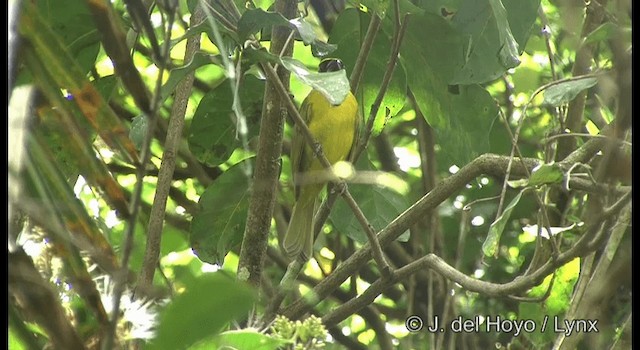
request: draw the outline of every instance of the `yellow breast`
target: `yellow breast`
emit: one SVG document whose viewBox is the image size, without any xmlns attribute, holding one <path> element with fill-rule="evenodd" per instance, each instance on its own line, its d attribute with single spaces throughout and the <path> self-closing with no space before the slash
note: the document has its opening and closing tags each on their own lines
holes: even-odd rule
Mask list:
<svg viewBox="0 0 640 350">
<path fill-rule="evenodd" d="M 331 105 L 327 99 L 319 92 L 313 90 L 307 97 L 312 116 L 308 122 L 308 126 L 315 139 L 322 145 L 323 152 L 331 164 L 346 159 L 352 146 L 356 132 L 357 102 L 354 96 L 350 92 L 341 105 L 335 106 Z M 311 163 L 310 170 L 321 170 L 324 168 L 316 158 Z M 307 149 L 308 154 L 313 155 L 312 149 Z"/>
</svg>

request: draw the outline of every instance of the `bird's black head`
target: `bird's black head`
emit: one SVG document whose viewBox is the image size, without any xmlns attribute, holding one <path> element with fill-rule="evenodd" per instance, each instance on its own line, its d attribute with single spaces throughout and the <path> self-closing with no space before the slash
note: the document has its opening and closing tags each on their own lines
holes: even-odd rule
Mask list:
<svg viewBox="0 0 640 350">
<path fill-rule="evenodd" d="M 344 65 L 342 61 L 340 59 L 334 58 L 326 58 L 321 61 L 319 65 L 319 71 L 322 72 L 333 72 L 338 71 L 344 69 Z"/>
</svg>

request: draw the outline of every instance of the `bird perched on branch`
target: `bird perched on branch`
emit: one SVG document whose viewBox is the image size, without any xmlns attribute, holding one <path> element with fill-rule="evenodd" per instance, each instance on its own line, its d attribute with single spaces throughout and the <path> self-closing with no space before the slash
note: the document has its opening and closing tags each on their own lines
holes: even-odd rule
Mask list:
<svg viewBox="0 0 640 350">
<path fill-rule="evenodd" d="M 314 241 L 313 220 L 319 194 L 325 185 L 328 177 L 316 176 L 323 172 L 325 168 L 315 154 L 313 148 L 305 138 L 299 125 L 296 125 L 292 139 L 291 160 L 296 201 L 292 213 L 289 225 L 282 244 L 285 253 L 292 259 L 301 256 L 306 261 L 312 254 Z M 349 92 L 343 102 L 334 106 L 322 93 L 314 89 L 309 94 L 304 100 L 300 109 L 300 114 L 314 138 L 322 146 L 322 152 L 331 164 L 346 160 L 356 141 L 356 136 L 360 121 L 358 117 L 358 104 L 353 94 Z M 319 72 L 331 72 L 345 69 L 341 60 L 332 58 L 321 61 L 319 68 Z"/>
</svg>

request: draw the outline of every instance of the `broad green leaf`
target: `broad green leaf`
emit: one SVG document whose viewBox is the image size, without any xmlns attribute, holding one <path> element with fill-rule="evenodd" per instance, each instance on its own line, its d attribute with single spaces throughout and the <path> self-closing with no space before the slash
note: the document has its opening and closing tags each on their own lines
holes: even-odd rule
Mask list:
<svg viewBox="0 0 640 350">
<path fill-rule="evenodd" d="M 360 12 L 355 9 L 347 9 L 341 13 L 333 27 L 329 42 L 339 47 L 333 54 L 345 63 L 347 72 L 350 73 L 354 65 L 370 20 L 370 15 Z M 363 109 L 363 117 L 368 118 L 370 113 L 370 109 L 379 91 L 389 58 L 391 50 L 391 45 L 388 38 L 382 32 L 377 35 L 368 58 L 358 94 L 358 99 Z M 375 117 L 373 132 L 374 136 L 381 132 L 385 124 L 386 111 L 388 108 L 391 117 L 395 116 L 405 104 L 407 87 L 407 80 L 403 66 L 398 62 L 386 93 Z"/>
<path fill-rule="evenodd" d="M 571 101 L 581 92 L 597 84 L 598 80 L 594 77 L 588 77 L 584 78 L 579 78 L 572 80 L 562 82 L 551 86 L 544 91 L 544 104 L 552 106 L 560 106 Z"/>
<path fill-rule="evenodd" d="M 356 172 L 354 182 L 348 185 L 349 191 L 373 228 L 374 232 L 378 232 L 397 217 L 401 213 L 409 207 L 405 197 L 406 193 L 397 193 L 394 188 L 383 186 L 389 181 L 385 181 L 385 174 L 380 172 L 363 171 L 363 169 L 373 169 L 366 157 L 361 157 L 357 167 L 360 172 Z M 368 239 L 360 223 L 355 217 L 351 208 L 341 199 L 339 198 L 330 214 L 330 219 L 334 227 L 339 231 L 359 243 L 366 243 Z M 397 238 L 401 241 L 407 241 L 410 233 L 407 231 Z"/>
<path fill-rule="evenodd" d="M 230 322 L 246 314 L 256 298 L 254 292 L 247 286 L 219 272 L 201 276 L 187 285 L 185 292 L 175 297 L 166 307 L 161 314 L 156 338 L 149 344 L 148 349 L 157 350 L 174 350 L 185 349 L 199 341 L 217 334 Z"/>
<path fill-rule="evenodd" d="M 336 45 L 329 44 L 324 42 L 318 37 L 314 28 L 310 23 L 303 18 L 295 18 L 290 20 L 289 21 L 290 25 L 294 27 L 297 31 L 305 45 L 311 45 L 312 51 L 312 55 L 315 57 L 325 57 L 336 50 Z"/>
<path fill-rule="evenodd" d="M 386 15 L 388 8 L 389 8 L 390 0 L 361 0 L 360 2 L 369 9 L 373 10 L 373 13 L 377 14 L 379 17 L 384 18 Z"/>
<path fill-rule="evenodd" d="M 17 350 L 27 350 L 28 348 L 27 344 L 22 340 L 12 326 L 8 326 L 8 339 L 7 346 L 8 344 L 8 349 Z M 17 322 L 21 322 L 22 321 L 17 320 Z"/>
<path fill-rule="evenodd" d="M 449 84 L 463 84 L 484 83 L 495 79 L 519 64 L 519 54 L 525 46 L 536 18 L 540 0 L 502 0 L 472 0 L 462 2 L 451 20 L 451 25 L 466 36 L 462 54 L 464 58 L 464 67 L 457 72 Z"/>
<path fill-rule="evenodd" d="M 313 27 L 310 23 L 303 18 L 295 18 L 288 21 L 298 32 L 303 42 L 308 45 L 317 40 L 317 36 Z"/>
<path fill-rule="evenodd" d="M 490 5 L 497 24 L 500 45 L 499 54 L 499 61 L 504 68 L 507 69 L 515 67 L 520 64 L 518 44 L 513 36 L 504 6 L 500 0 L 489 0 Z"/>
<path fill-rule="evenodd" d="M 412 3 L 419 8 L 425 11 L 435 15 L 440 16 L 445 19 L 450 20 L 457 12 L 462 3 L 464 4 L 465 0 L 436 0 L 438 1 L 430 0 L 411 0 Z"/>
<path fill-rule="evenodd" d="M 191 151 L 198 160 L 210 166 L 217 166 L 225 162 L 237 147 L 241 145 L 240 136 L 237 129 L 237 121 L 233 109 L 234 97 L 229 84 L 225 81 L 204 96 L 195 111 L 192 122 L 189 128 L 188 143 Z M 264 82 L 259 80 L 252 76 L 245 76 L 242 80 L 239 90 L 239 103 L 246 118 L 249 129 L 248 137 L 252 137 L 257 130 L 261 113 L 264 87 Z"/>
<path fill-rule="evenodd" d="M 227 253 L 234 247 L 241 243 L 245 226 L 250 194 L 249 175 L 245 172 L 252 159 L 248 159 L 234 165 L 217 178 L 205 191 L 200 198 L 199 202 L 200 210 L 192 219 L 190 241 L 193 250 L 200 260 L 208 263 L 221 265 Z"/>
<path fill-rule="evenodd" d="M 266 334 L 250 329 L 242 329 L 244 330 L 228 331 L 221 333 L 213 339 L 197 344 L 188 350 L 225 349 L 252 350 L 275 350 L 280 349 L 285 345 L 290 343 L 289 341 L 275 338 Z"/>
<path fill-rule="evenodd" d="M 114 75 L 107 75 L 97 79 L 92 82 L 105 101 L 110 101 L 111 97 L 116 89 L 117 83 L 117 77 Z"/>
<path fill-rule="evenodd" d="M 326 57 L 336 51 L 337 47 L 337 46 L 332 44 L 326 43 L 320 40 L 316 40 L 311 43 L 312 55 L 315 57 Z"/>
<path fill-rule="evenodd" d="M 498 106 L 487 90 L 477 85 L 459 86 L 458 94 L 450 94 L 451 108 L 450 128 L 435 128 L 438 141 L 441 146 L 441 151 L 452 164 L 465 164 L 481 154 L 488 152 L 490 148 L 489 135 L 498 115 Z"/>
<path fill-rule="evenodd" d="M 314 57 L 322 57 L 326 56 L 335 50 L 335 46 L 325 43 L 318 37 L 314 28 L 308 21 L 303 18 L 296 18 L 288 20 L 279 13 L 275 12 L 267 11 L 258 8 L 256 9 L 250 9 L 244 12 L 238 23 L 238 31 L 241 42 L 245 40 L 251 35 L 261 30 L 268 29 L 273 26 L 285 26 L 295 30 L 305 45 L 311 45 Z"/>
<path fill-rule="evenodd" d="M 564 173 L 561 168 L 557 163 L 552 163 L 548 164 L 542 164 L 533 169 L 529 182 L 529 186 L 536 186 L 546 184 L 560 183 L 564 177 Z"/>
<path fill-rule="evenodd" d="M 304 83 L 319 91 L 334 105 L 338 105 L 342 103 L 350 91 L 349 81 L 346 75 L 346 71 L 342 70 L 333 72 L 314 72 L 310 71 L 299 61 L 289 57 L 282 57 L 281 60 L 282 65 Z"/>
<path fill-rule="evenodd" d="M 289 21 L 279 13 L 275 12 L 265 11 L 259 8 L 257 9 L 250 9 L 244 12 L 238 22 L 238 34 L 241 41 L 246 40 L 251 34 L 255 34 L 261 30 L 275 25 L 290 26 Z"/>
<path fill-rule="evenodd" d="M 507 181 L 507 184 L 512 188 L 521 188 L 525 187 L 529 185 L 529 179 L 523 178 L 524 179 L 512 180 Z"/>
<path fill-rule="evenodd" d="M 488 234 L 482 246 L 483 253 L 488 257 L 496 257 L 497 256 L 500 239 L 506 225 L 509 222 L 511 214 L 513 210 L 520 200 L 525 190 L 523 190 L 514 197 L 501 214 L 490 226 Z"/>
<path fill-rule="evenodd" d="M 210 55 L 203 52 L 198 52 L 189 63 L 183 66 L 173 69 L 170 73 L 169 77 L 161 89 L 161 94 L 162 100 L 164 100 L 173 93 L 178 84 L 186 75 L 207 64 L 213 64 L 222 65 L 218 55 Z"/>
<path fill-rule="evenodd" d="M 402 62 L 407 72 L 411 72 L 407 77 L 407 83 L 416 98 L 416 102 L 427 121 L 434 128 L 448 128 L 452 117 L 452 96 L 448 91 L 448 86 L 456 71 L 462 68 L 464 62 L 462 53 L 464 49 L 462 36 L 450 27 L 448 22 L 440 17 L 429 13 L 411 16 L 409 22 L 401 50 Z M 439 39 L 426 42 L 427 38 L 424 33 L 429 33 L 429 37 Z"/>
<path fill-rule="evenodd" d="M 365 185 L 353 184 L 348 187 L 351 194 L 376 232 L 385 227 L 408 207 L 405 197 L 390 189 L 376 185 Z M 342 200 L 338 200 L 330 214 L 330 218 L 335 228 L 355 241 L 363 244 L 369 241 L 360 223 L 355 217 L 351 208 Z M 405 242 L 409 240 L 409 232 L 405 231 L 397 240 Z"/>
</svg>

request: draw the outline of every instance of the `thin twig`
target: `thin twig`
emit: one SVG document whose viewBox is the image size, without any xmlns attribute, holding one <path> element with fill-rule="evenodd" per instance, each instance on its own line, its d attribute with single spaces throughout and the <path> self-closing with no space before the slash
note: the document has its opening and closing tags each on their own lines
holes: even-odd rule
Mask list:
<svg viewBox="0 0 640 350">
<path fill-rule="evenodd" d="M 153 138 L 155 126 L 161 104 L 161 100 L 160 91 L 162 86 L 163 76 L 165 68 L 164 65 L 160 67 L 155 87 L 155 92 L 151 106 L 151 112 L 147 117 L 149 120 L 146 134 L 143 143 L 141 151 L 141 161 L 137 168 L 136 176 L 137 180 L 133 192 L 133 197 L 130 203 L 130 210 L 131 216 L 127 223 L 125 234 L 125 241 L 123 247 L 121 269 L 119 276 L 113 276 L 114 284 L 113 301 L 112 320 L 106 332 L 105 339 L 103 343 L 102 349 L 109 350 L 113 348 L 118 320 L 120 315 L 120 304 L 126 281 L 126 274 L 128 271 L 129 260 L 133 249 L 133 237 L 141 205 L 142 198 L 141 197 L 146 165 L 149 161 L 151 153 L 150 149 L 150 145 Z M 170 39 L 173 22 L 174 12 L 168 12 L 169 19 L 165 33 L 163 48 L 163 53 L 164 61 L 168 60 L 170 49 Z"/>
<path fill-rule="evenodd" d="M 449 280 L 459 284 L 467 290 L 493 296 L 505 296 L 519 293 L 539 284 L 548 274 L 579 256 L 583 256 L 600 246 L 587 242 L 587 245 L 577 244 L 560 254 L 556 259 L 548 261 L 533 273 L 503 284 L 484 281 L 470 277 L 451 266 L 435 254 L 429 254 L 395 271 L 391 278 L 380 278 L 361 294 L 357 297 L 348 301 L 330 312 L 322 318 L 324 324 L 328 326 L 334 325 L 366 306 L 371 304 L 383 290 L 396 283 L 423 269 L 432 269 Z M 613 206 L 602 212 L 610 214 L 614 209 L 621 210 L 623 206 Z M 587 230 L 597 230 L 601 225 L 597 222 Z M 585 234 L 579 241 L 584 242 L 589 239 L 590 234 Z M 624 196 L 623 204 L 627 204 L 630 196 Z"/>
<path fill-rule="evenodd" d="M 155 270 L 159 259 L 162 231 L 167 201 L 170 190 L 176 163 L 176 156 L 181 139 L 184 123 L 184 119 L 194 79 L 194 72 L 192 71 L 184 77 L 177 87 L 167 132 L 162 161 L 160 166 L 155 194 L 149 218 L 147 233 L 147 240 L 143 263 L 139 276 L 137 288 L 144 291 L 151 287 Z M 200 46 L 200 36 L 195 35 L 187 40 L 184 62 L 188 63 L 192 60 Z M 191 26 L 195 26 L 204 20 L 204 13 L 198 4 L 191 18 Z"/>
<path fill-rule="evenodd" d="M 223 25 L 226 29 L 232 32 L 237 32 L 237 26 L 210 4 L 207 1 L 201 0 L 200 3 L 210 21 L 214 18 L 218 22 Z M 215 26 L 214 37 L 220 34 L 216 34 L 217 26 Z M 215 42 L 220 42 L 218 38 L 214 38 Z M 220 52 L 224 52 L 221 49 Z M 224 57 L 226 55 L 220 55 Z"/>
<path fill-rule="evenodd" d="M 611 137 L 609 136 L 597 134 L 598 135 L 594 135 L 586 133 L 569 133 L 565 134 L 559 134 L 547 137 L 548 138 L 543 139 L 543 143 L 548 143 L 558 138 L 565 137 L 575 137 L 596 138 L 611 139 Z M 632 143 L 628 141 L 624 140 L 614 140 L 630 147 L 632 146 Z"/>
<path fill-rule="evenodd" d="M 350 77 L 350 81 L 351 91 L 355 94 L 357 93 L 368 57 L 381 24 L 381 19 L 375 14 L 373 14 L 366 33 Z"/>
<path fill-rule="evenodd" d="M 424 212 L 433 209 L 452 194 L 480 175 L 504 176 L 509 161 L 509 157 L 486 154 L 480 156 L 462 168 L 456 173 L 443 180 L 431 191 L 385 227 L 378 235 L 381 246 L 385 246 L 394 240 L 422 217 Z M 318 302 L 325 298 L 348 278 L 361 268 L 371 257 L 370 244 L 366 244 L 355 252 L 326 278 L 315 287 L 312 292 Z M 284 309 L 282 313 L 290 318 L 295 318 L 308 311 L 315 303 L 309 305 L 306 300 L 300 298 Z M 514 164 L 511 170 L 512 175 L 522 176 L 526 173 L 524 163 L 529 171 L 539 163 L 538 159 L 523 158 L 521 162 Z M 589 190 L 590 186 L 585 186 L 584 190 Z M 560 166 L 567 166 L 562 161 Z M 507 294 L 514 294 L 507 290 Z"/>
<path fill-rule="evenodd" d="M 358 158 L 365 148 L 373 131 L 374 123 L 379 109 L 393 75 L 393 73 L 396 67 L 399 55 L 398 55 L 404 35 L 406 31 L 409 16 L 406 14 L 399 28 L 396 28 L 396 33 L 394 33 L 392 49 L 385 73 L 378 93 L 371 107 L 367 123 L 364 130 L 365 134 L 358 144 L 356 149 L 352 157 L 355 162 Z"/>
</svg>

